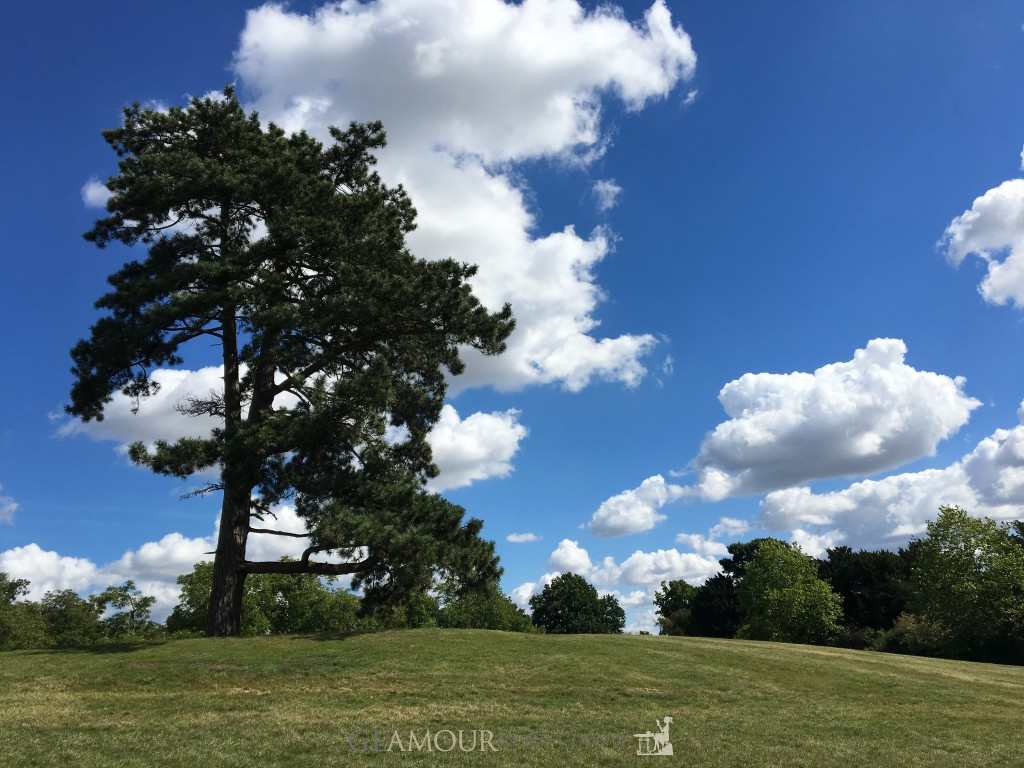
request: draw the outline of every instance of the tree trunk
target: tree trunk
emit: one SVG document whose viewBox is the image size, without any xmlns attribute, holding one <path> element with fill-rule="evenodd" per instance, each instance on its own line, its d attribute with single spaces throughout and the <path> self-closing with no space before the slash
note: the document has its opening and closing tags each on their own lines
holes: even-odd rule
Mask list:
<svg viewBox="0 0 1024 768">
<path fill-rule="evenodd" d="M 241 423 L 241 399 L 235 306 L 228 305 L 223 309 L 221 318 L 224 374 L 225 448 L 222 471 L 224 490 L 207 624 L 207 634 L 211 636 L 230 636 L 240 634 L 245 575 L 243 565 L 250 520 L 252 482 L 247 482 L 246 458 L 236 436 Z M 222 206 L 222 212 L 230 210 L 228 206 Z"/>
<path fill-rule="evenodd" d="M 245 572 L 242 567 L 244 561 L 249 522 L 250 504 L 248 489 L 237 490 L 226 487 L 224 493 L 218 539 L 214 565 L 212 590 L 209 607 L 207 626 L 207 634 L 211 636 L 235 636 L 241 633 L 241 614 L 244 595 Z"/>
</svg>

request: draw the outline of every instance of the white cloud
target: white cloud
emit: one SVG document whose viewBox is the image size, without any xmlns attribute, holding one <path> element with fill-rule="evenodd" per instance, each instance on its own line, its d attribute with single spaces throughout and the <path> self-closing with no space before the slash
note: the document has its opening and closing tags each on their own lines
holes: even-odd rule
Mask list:
<svg viewBox="0 0 1024 768">
<path fill-rule="evenodd" d="M 536 585 L 534 582 L 525 582 L 512 589 L 510 593 L 511 600 L 519 607 L 524 610 L 529 609 L 529 599 L 533 596 Z"/>
<path fill-rule="evenodd" d="M 593 514 L 588 527 L 597 535 L 608 537 L 637 533 L 649 530 L 666 518 L 657 511 L 666 504 L 681 497 L 684 493 L 683 487 L 669 483 L 660 475 L 655 475 L 643 481 L 639 487 L 622 492 L 604 501 Z"/>
<path fill-rule="evenodd" d="M 647 591 L 641 590 L 634 590 L 627 593 L 623 593 L 617 590 L 599 590 L 600 596 L 612 595 L 624 609 L 630 609 L 649 604 L 651 597 Z"/>
<path fill-rule="evenodd" d="M 524 610 L 529 611 L 529 601 L 532 596 L 538 593 L 556 577 L 560 575 L 557 571 L 544 574 L 538 582 L 525 582 L 512 589 L 510 597 L 516 605 Z"/>
<path fill-rule="evenodd" d="M 537 383 L 556 383 L 576 392 L 596 378 L 636 385 L 646 372 L 641 360 L 656 342 L 649 334 L 597 338 L 595 311 L 602 297 L 592 270 L 610 252 L 610 240 L 601 230 L 581 238 L 570 225 L 541 234 L 510 164 L 532 158 L 561 157 L 584 163 L 607 146 L 601 130 L 601 100 L 616 95 L 632 111 L 669 94 L 679 81 L 691 78 L 697 61 L 689 39 L 658 0 L 637 24 L 604 7 L 588 13 L 575 1 L 532 0 L 516 5 L 493 0 L 381 0 L 370 3 L 332 3 L 307 16 L 273 4 L 249 12 L 234 65 L 246 86 L 258 94 L 256 105 L 262 115 L 291 130 L 302 128 L 322 137 L 328 124 L 345 125 L 351 120 L 382 119 L 391 141 L 379 164 L 385 180 L 404 183 L 420 213 L 419 227 L 410 240 L 414 252 L 427 259 L 449 257 L 480 265 L 473 287 L 483 302 L 493 310 L 510 301 L 518 323 L 505 355 L 490 358 L 467 352 L 467 373 L 452 384 L 460 388 L 491 385 L 506 391 Z"/>
<path fill-rule="evenodd" d="M 175 532 L 126 552 L 118 559 L 101 566 L 86 558 L 71 557 L 43 549 L 34 543 L 0 552 L 0 570 L 15 578 L 25 578 L 31 581 L 28 599 L 38 600 L 49 590 L 69 589 L 83 593 L 100 591 L 107 586 L 133 580 L 143 593 L 157 598 L 153 611 L 154 618 L 163 621 L 177 603 L 179 592 L 176 577 L 191 572 L 197 562 L 212 560 L 216 539 L 216 523 L 210 536 L 191 538 Z M 278 560 L 285 556 L 298 558 L 309 542 L 305 539 L 251 533 L 247 548 L 247 558 L 253 560 Z M 268 519 L 262 527 L 294 533 L 306 533 L 305 524 L 290 505 L 275 508 L 276 519 Z M 331 561 L 330 553 L 321 555 L 317 559 Z"/>
<path fill-rule="evenodd" d="M 959 505 L 973 514 L 1006 519 L 1024 516 L 1024 425 L 1010 429 L 999 429 L 979 442 L 977 446 L 960 460 L 946 467 L 893 475 L 877 480 L 864 480 L 837 491 L 815 493 L 806 487 L 795 487 L 769 493 L 761 503 L 762 521 L 765 526 L 777 530 L 791 530 L 794 538 L 811 550 L 813 541 L 830 546 L 839 541 L 855 547 L 894 547 L 923 532 L 928 521 L 934 519 L 940 505 Z"/>
<path fill-rule="evenodd" d="M 12 524 L 15 514 L 19 508 L 19 504 L 11 497 L 0 494 L 0 522 L 7 524 Z M 0 491 L 2 491 L 2 485 L 0 485 Z"/>
<path fill-rule="evenodd" d="M 687 92 L 684 101 L 684 106 L 690 106 L 695 103 L 700 93 L 698 89 L 692 89 Z"/>
<path fill-rule="evenodd" d="M 676 499 L 698 497 L 715 501 L 731 496 L 789 488 L 811 480 L 880 472 L 934 453 L 939 442 L 961 429 L 980 402 L 964 393 L 965 379 L 914 369 L 905 362 L 906 345 L 899 339 L 875 339 L 854 353 L 853 360 L 826 365 L 811 373 L 748 373 L 724 386 L 718 396 L 729 418 L 706 436 L 692 465 L 699 478 L 694 486 L 668 484 L 660 474 L 646 479 L 640 486 L 607 499 L 592 516 L 589 526 L 596 535 L 611 536 L 647 531 L 666 518 L 659 509 Z M 743 521 L 722 519 L 722 528 L 711 532 L 712 538 L 746 532 Z"/>
<path fill-rule="evenodd" d="M 94 582 L 97 570 L 96 565 L 87 559 L 62 556 L 55 552 L 44 550 L 34 543 L 17 547 L 0 552 L 0 572 L 6 573 L 13 578 L 23 578 L 31 580 L 27 599 L 38 600 L 48 591 L 68 589 L 76 590 L 83 589 Z"/>
<path fill-rule="evenodd" d="M 735 537 L 740 536 L 746 533 L 750 530 L 750 525 L 748 521 L 743 519 L 728 517 L 721 517 L 718 522 L 709 530 L 709 535 L 713 538 L 717 539 L 727 537 Z"/>
<path fill-rule="evenodd" d="M 83 203 L 86 207 L 93 208 L 105 208 L 108 201 L 112 195 L 111 191 L 100 181 L 96 178 L 92 177 L 83 184 L 80 191 Z"/>
<path fill-rule="evenodd" d="M 117 442 L 122 453 L 135 440 L 150 444 L 159 439 L 172 441 L 185 437 L 206 437 L 221 421 L 205 416 L 194 417 L 182 414 L 178 408 L 191 397 L 203 398 L 222 391 L 223 385 L 221 365 L 194 370 L 157 369 L 150 375 L 160 388 L 153 396 L 136 401 L 118 392 L 104 409 L 104 421 L 81 422 L 75 419 L 66 419 L 57 430 L 61 436 L 84 434 L 94 439 Z M 518 422 L 519 412 L 515 410 L 489 413 L 478 412 L 462 419 L 454 407 L 445 404 L 438 422 L 427 437 L 441 474 L 428 485 L 434 491 L 463 487 L 490 477 L 506 477 L 512 470 L 511 461 L 528 430 Z M 295 403 L 295 396 L 285 393 L 274 399 L 277 408 L 289 407 Z"/>
<path fill-rule="evenodd" d="M 541 537 L 534 533 L 530 532 L 526 532 L 522 533 L 511 533 L 506 536 L 506 541 L 513 543 L 532 543 L 541 540 Z"/>
<path fill-rule="evenodd" d="M 893 475 L 879 480 L 866 480 L 855 483 L 842 490 L 818 494 L 805 487 L 791 488 L 769 493 L 761 503 L 764 527 L 776 530 L 792 529 L 794 538 L 809 535 L 821 535 L 820 530 L 856 548 L 892 548 L 923 532 L 927 521 L 934 518 L 940 505 L 957 504 L 976 512 L 976 498 L 965 480 L 961 467 L 954 467 Z"/>
<path fill-rule="evenodd" d="M 104 409 L 104 419 L 100 421 L 83 422 L 76 419 L 66 419 L 57 430 L 61 436 L 83 434 L 97 440 L 109 440 L 125 445 L 140 441 L 148 444 L 160 439 L 172 441 L 187 437 L 206 437 L 221 421 L 212 417 L 205 416 L 193 417 L 184 415 L 177 409 L 191 397 L 204 398 L 211 394 L 223 392 L 222 366 L 216 366 L 193 370 L 157 369 L 151 373 L 151 379 L 159 385 L 159 390 L 153 395 L 136 401 L 119 392 L 115 393 L 111 402 Z M 285 401 L 278 399 L 274 403 L 279 406 Z"/>
<path fill-rule="evenodd" d="M 701 534 L 679 533 L 676 537 L 676 543 L 685 545 L 689 549 L 701 555 L 712 557 L 723 557 L 728 554 L 727 545 L 724 543 L 705 536 Z"/>
<path fill-rule="evenodd" d="M 844 541 L 845 535 L 841 531 L 835 530 L 820 534 L 812 533 L 799 528 L 793 530 L 791 534 L 793 540 L 805 553 L 817 558 L 823 557 L 828 549 Z"/>
<path fill-rule="evenodd" d="M 513 470 L 511 461 L 518 449 L 520 441 L 527 435 L 527 429 L 518 422 L 519 412 L 515 410 L 490 413 L 476 412 L 462 420 L 452 405 L 444 405 L 440 418 L 428 435 L 434 460 L 442 474 L 430 482 L 430 487 L 437 491 L 467 486 L 476 481 L 494 477 L 500 478 L 508 476 Z"/>
<path fill-rule="evenodd" d="M 961 429 L 980 402 L 964 393 L 965 379 L 915 369 L 905 362 L 906 345 L 899 339 L 875 339 L 854 353 L 853 360 L 825 365 L 812 373 L 796 372 L 785 374 L 749 373 L 725 385 L 718 396 L 729 418 L 707 435 L 693 464 L 699 480 L 691 492 L 710 500 L 783 488 L 811 480 L 881 472 L 934 453 L 939 442 Z"/>
<path fill-rule="evenodd" d="M 1024 179 L 1013 179 L 996 186 L 974 200 L 972 207 L 954 219 L 946 229 L 941 242 L 951 263 L 958 267 L 972 253 L 987 264 L 986 274 L 979 286 L 979 291 L 987 302 L 998 305 L 1014 304 L 1019 308 L 1024 306 Z"/>
<path fill-rule="evenodd" d="M 627 558 L 618 566 L 613 567 L 606 557 L 602 570 L 595 574 L 595 579 L 616 583 L 654 587 L 665 581 L 682 579 L 693 584 L 700 584 L 707 578 L 720 570 L 720 566 L 716 558 L 693 552 L 683 552 L 673 548 L 648 552 L 637 550 Z"/>
<path fill-rule="evenodd" d="M 571 572 L 586 576 L 593 572 L 593 565 L 586 550 L 581 547 L 576 540 L 562 539 L 549 557 L 550 566 L 559 572 Z"/>
<path fill-rule="evenodd" d="M 615 207 L 622 192 L 622 187 L 615 182 L 614 179 L 605 179 L 596 181 L 593 185 L 592 190 L 596 199 L 598 210 L 604 212 L 609 210 Z"/>
</svg>

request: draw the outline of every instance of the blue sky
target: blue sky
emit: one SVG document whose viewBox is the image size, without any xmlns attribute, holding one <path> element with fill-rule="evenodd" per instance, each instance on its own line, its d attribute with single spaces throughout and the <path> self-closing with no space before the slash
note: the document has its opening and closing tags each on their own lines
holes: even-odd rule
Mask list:
<svg viewBox="0 0 1024 768">
<path fill-rule="evenodd" d="M 0 34 L 5 93 L 2 219 L 6 274 L 0 285 L 0 354 L 7 364 L 0 432 L 1 562 L 47 584 L 86 588 L 106 574 L 158 581 L 174 568 L 123 555 L 175 531 L 189 542 L 211 534 L 217 500 L 178 500 L 186 485 L 133 469 L 103 435 L 60 435 L 70 379 L 68 351 L 94 318 L 91 306 L 122 254 L 97 251 L 80 238 L 98 211 L 83 204 L 82 185 L 112 173 L 115 160 L 99 135 L 132 100 L 174 104 L 237 80 L 244 101 L 281 120 L 305 93 L 331 101 L 321 112 L 367 119 L 393 116 L 394 172 L 414 175 L 417 147 L 448 140 L 481 157 L 482 172 L 517 191 L 533 220 L 525 247 L 573 224 L 581 249 L 607 250 L 587 269 L 603 299 L 582 314 L 601 323 L 582 332 L 595 339 L 653 337 L 609 369 L 593 368 L 582 385 L 559 373 L 482 372 L 479 385 L 452 397 L 458 414 L 504 414 L 527 430 L 481 479 L 444 493 L 484 520 L 502 555 L 508 591 L 571 567 L 632 599 L 634 626 L 643 625 L 646 596 L 656 576 L 699 578 L 701 557 L 714 561 L 713 544 L 767 530 L 789 537 L 794 530 L 855 544 L 897 546 L 907 539 L 896 528 L 919 525 L 932 496 L 977 502 L 976 509 L 1003 517 L 1016 515 L 1014 433 L 1022 397 L 1020 280 L 1007 268 L 984 294 L 985 249 L 998 266 L 1024 243 L 1020 177 L 1024 121 L 1019 82 L 1024 66 L 1024 15 L 1014 2 L 668 3 L 675 37 L 668 41 L 645 21 L 650 2 L 621 2 L 622 19 L 592 16 L 593 3 L 528 3 L 565 16 L 573 34 L 530 40 L 526 23 L 516 44 L 537 46 L 537 60 L 497 56 L 495 81 L 522 85 L 527 96 L 472 97 L 479 80 L 458 72 L 461 16 L 424 33 L 447 40 L 429 85 L 361 50 L 296 55 L 280 38 L 317 30 L 316 4 L 303 3 L 247 17 L 254 3 L 119 6 L 17 4 Z M 727 418 L 718 391 L 744 374 L 806 372 L 848 360 L 875 338 L 901 339 L 907 352 L 894 384 L 868 391 L 865 412 L 776 437 L 797 447 L 778 460 L 810 467 L 798 483 L 768 480 L 715 500 L 701 485 L 700 467 L 721 468 L 701 444 Z M 604 537 L 585 525 L 602 503 L 660 473 L 672 502 L 647 508 L 666 519 L 624 535 Z M 557 134 L 545 111 L 545 87 L 601 106 L 585 136 Z M 452 92 L 462 88 L 471 104 L 450 121 L 435 107 L 436 134 L 427 134 L 408 94 Z M 369 18 L 428 18 L 423 0 L 390 0 L 360 9 Z M 601 45 L 618 54 L 631 49 L 666 82 L 631 61 L 597 76 L 609 59 Z M 821 387 L 853 387 L 859 403 L 871 371 L 858 368 Z M 922 470 L 948 468 L 969 454 L 978 459 L 936 488 Z M 610 179 L 622 189 L 613 207 L 601 212 L 593 185 Z M 425 41 L 386 33 L 382 48 L 397 57 Z M 850 483 L 903 475 L 899 493 L 871 485 L 850 496 Z M 708 535 L 722 516 L 750 521 L 745 533 Z M 842 446 L 862 424 L 883 442 Z M 515 26 L 525 10 L 479 4 Z M 538 314 L 538 332 L 551 336 L 555 302 Z M 798 452 L 818 438 L 836 461 Z M 448 200 L 424 186 L 423 214 Z M 514 545 L 504 539 L 512 532 L 534 532 L 541 541 Z M 354 84 L 380 93 L 346 100 Z M 811 500 L 784 495 L 793 487 L 810 488 Z M 801 401 L 785 378 L 781 397 Z M 685 30 L 696 59 L 678 47 Z M 676 541 L 679 533 L 700 534 L 705 541 Z M 317 106 L 302 125 L 316 130 Z M 975 205 L 948 239 L 943 233 Z M 788 479 L 802 471 L 771 465 Z M 973 203 L 991 189 L 990 206 Z M 387 115 L 359 113 L 369 104 Z"/>
</svg>

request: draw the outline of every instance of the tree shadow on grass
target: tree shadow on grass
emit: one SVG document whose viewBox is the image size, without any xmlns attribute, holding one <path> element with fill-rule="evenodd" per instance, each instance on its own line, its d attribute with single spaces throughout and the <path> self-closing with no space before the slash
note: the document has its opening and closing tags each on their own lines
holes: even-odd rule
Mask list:
<svg viewBox="0 0 1024 768">
<path fill-rule="evenodd" d="M 169 641 L 163 640 L 156 641 L 120 642 L 99 643 L 92 645 L 46 648 L 26 650 L 24 655 L 52 655 L 95 654 L 99 655 L 108 654 L 131 653 L 137 651 L 164 645 Z"/>
<path fill-rule="evenodd" d="M 378 634 L 378 632 L 370 630 L 356 630 L 358 631 L 338 632 L 325 632 L 305 634 L 299 634 L 277 635 L 277 637 L 286 637 L 291 640 L 337 641 L 342 641 L 365 635 Z"/>
</svg>

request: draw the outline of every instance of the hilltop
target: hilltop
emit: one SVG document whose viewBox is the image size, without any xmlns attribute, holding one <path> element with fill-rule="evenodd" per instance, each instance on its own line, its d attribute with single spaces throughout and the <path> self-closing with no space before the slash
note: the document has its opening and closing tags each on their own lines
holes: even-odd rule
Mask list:
<svg viewBox="0 0 1024 768">
<path fill-rule="evenodd" d="M 1020 703 L 1024 695 L 1024 669 L 819 647 L 711 639 L 628 636 L 552 636 L 465 630 L 406 630 L 328 640 L 294 637 L 178 641 L 77 651 L 25 651 L 0 654 L 0 766 L 193 766 L 366 765 L 616 766 L 637 764 L 633 734 L 656 730 L 656 719 L 671 715 L 674 756 L 653 763 L 695 766 L 982 766 L 1024 764 Z M 464 730 L 464 744 L 490 730 L 496 752 L 447 753 L 409 751 L 409 733 Z M 384 750 L 396 730 L 406 751 L 366 752 L 367 747 Z"/>
</svg>

